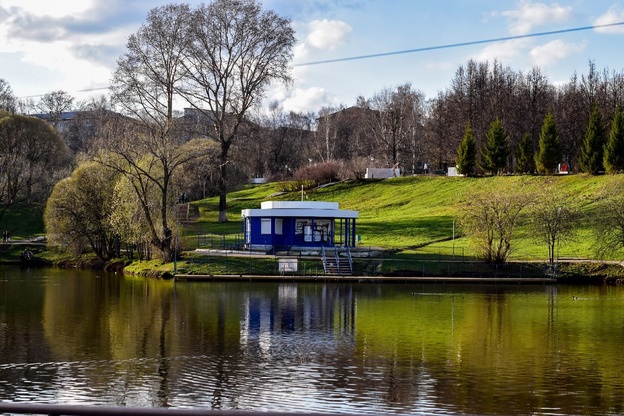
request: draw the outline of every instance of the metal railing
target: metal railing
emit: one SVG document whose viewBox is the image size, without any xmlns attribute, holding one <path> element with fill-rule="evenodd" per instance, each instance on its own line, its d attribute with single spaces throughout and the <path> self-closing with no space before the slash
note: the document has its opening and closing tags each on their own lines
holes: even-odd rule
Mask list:
<svg viewBox="0 0 624 416">
<path fill-rule="evenodd" d="M 64 415 L 81 416 L 115 416 L 120 415 L 133 416 L 156 415 L 187 416 L 209 415 L 230 416 L 338 416 L 338 414 L 322 413 L 304 413 L 286 412 L 227 410 L 199 409 L 150 408 L 125 407 L 111 406 L 98 406 L 51 404 L 10 403 L 0 402 L 0 414 L 18 414 L 39 415 L 60 416 Z M 340 414 L 340 416 L 349 416 L 344 414 Z"/>
<path fill-rule="evenodd" d="M 341 265 L 338 250 L 337 248 L 334 248 L 334 255 L 338 272 L 340 274 L 342 274 L 341 267 Z"/>
<path fill-rule="evenodd" d="M 203 233 L 205 234 L 198 234 L 196 241 L 196 248 L 223 249 L 237 249 L 243 247 L 244 243 L 244 236 L 242 233 L 230 234 L 225 235 L 221 234 Z"/>
<path fill-rule="evenodd" d="M 349 246 L 346 246 L 346 252 L 349 263 L 350 272 L 352 273 L 353 271 L 353 258 L 352 260 L 351 252 Z"/>
</svg>

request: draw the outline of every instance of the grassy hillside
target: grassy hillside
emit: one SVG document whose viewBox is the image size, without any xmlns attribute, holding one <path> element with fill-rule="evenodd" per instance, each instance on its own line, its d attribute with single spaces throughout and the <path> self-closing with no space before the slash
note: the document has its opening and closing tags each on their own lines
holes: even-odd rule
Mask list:
<svg viewBox="0 0 624 416">
<path fill-rule="evenodd" d="M 597 220 L 595 213 L 595 204 L 605 183 L 614 178 L 605 176 L 570 175 L 553 177 L 530 177 L 452 178 L 431 176 L 399 178 L 394 179 L 353 181 L 305 192 L 304 199 L 339 202 L 342 209 L 358 210 L 360 214 L 357 231 L 362 237 L 362 245 L 394 249 L 410 254 L 414 249 L 436 251 L 446 255 L 452 251 L 453 221 L 458 218 L 461 205 L 477 192 L 490 187 L 507 190 L 522 187 L 538 190 L 552 185 L 556 193 L 564 195 L 568 204 L 578 206 L 585 215 L 574 241 L 562 243 L 559 250 L 560 257 L 572 257 L 591 258 L 595 257 L 592 230 L 592 223 Z M 184 232 L 188 235 L 204 232 L 222 234 L 235 233 L 241 231 L 240 210 L 246 208 L 258 208 L 263 200 L 301 200 L 301 191 L 274 196 L 283 190 L 280 184 L 268 184 L 249 188 L 229 194 L 228 214 L 230 222 L 226 224 L 217 224 L 217 198 L 193 203 L 199 214 L 199 219 Z M 544 244 L 534 238 L 526 224 L 528 219 L 526 213 L 517 232 L 512 258 L 530 260 L 547 258 L 547 250 Z M 456 228 L 455 254 L 469 256 L 475 254 L 468 237 L 459 237 L 460 231 Z"/>
<path fill-rule="evenodd" d="M 9 231 L 11 239 L 16 240 L 26 239 L 44 235 L 43 206 L 25 206 L 17 205 L 6 211 L 0 223 L 0 232 Z"/>
</svg>

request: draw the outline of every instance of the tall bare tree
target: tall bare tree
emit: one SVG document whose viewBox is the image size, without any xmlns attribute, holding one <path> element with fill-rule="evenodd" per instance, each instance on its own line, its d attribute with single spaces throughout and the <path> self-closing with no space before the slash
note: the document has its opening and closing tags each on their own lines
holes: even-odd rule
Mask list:
<svg viewBox="0 0 624 416">
<path fill-rule="evenodd" d="M 171 5 L 151 9 L 146 22 L 127 42 L 127 52 L 118 60 L 111 86 L 113 104 L 130 118 L 109 117 L 100 130 L 98 140 L 101 150 L 95 160 L 117 171 L 128 179 L 136 193 L 150 231 L 152 244 L 161 251 L 166 262 L 172 259 L 173 232 L 170 226 L 172 181 L 175 172 L 191 156 L 180 149 L 184 136 L 178 131 L 174 111 L 176 91 L 186 72 L 183 62 L 188 44 L 187 40 L 191 13 L 188 5 Z M 153 188 L 158 191 L 159 201 L 157 208 L 152 206 Z"/>
<path fill-rule="evenodd" d="M 422 93 L 413 89 L 409 82 L 394 89 L 386 88 L 374 95 L 370 102 L 372 109 L 376 111 L 376 122 L 373 127 L 376 137 L 379 141 L 380 151 L 385 157 L 387 165 L 406 164 L 411 167 L 415 165 L 414 159 L 419 157 L 414 154 L 419 152 L 420 140 L 423 136 L 422 128 L 424 116 L 423 103 L 424 99 Z"/>
<path fill-rule="evenodd" d="M 254 120 L 255 127 L 238 140 L 232 155 L 235 162 L 245 170 L 250 177 L 271 177 L 281 179 L 290 177 L 292 173 L 308 162 L 309 153 L 306 148 L 313 134 L 311 127 L 315 115 L 295 112 L 285 112 L 278 102 L 274 102 L 269 105 L 269 113 L 257 115 Z"/>
<path fill-rule="evenodd" d="M 57 90 L 44 94 L 40 99 L 36 105 L 36 109 L 42 113 L 48 116 L 48 121 L 53 127 L 58 128 L 64 112 L 71 111 L 74 103 L 74 98 L 68 93 L 61 90 Z"/>
<path fill-rule="evenodd" d="M 518 132 L 512 132 L 518 135 L 519 145 L 527 132 L 532 148 L 537 147 L 538 140 L 544 116 L 547 112 L 549 106 L 554 102 L 555 92 L 555 88 L 549 83 L 545 74 L 539 68 L 534 67 L 521 78 L 515 114 L 517 115 L 516 122 L 519 127 Z"/>
<path fill-rule="evenodd" d="M 368 102 L 361 101 L 358 105 L 346 108 L 343 106 L 337 107 L 323 107 L 319 112 L 315 137 L 311 146 L 314 154 L 311 158 L 325 162 L 335 160 L 347 161 L 354 158 L 371 157 L 378 154 L 378 145 L 374 139 L 375 129 L 377 125 L 378 113 L 371 109 Z"/>
<path fill-rule="evenodd" d="M 426 134 L 425 151 L 429 160 L 435 168 L 442 168 L 449 164 L 454 166 L 458 148 L 465 132 L 464 130 L 468 122 L 465 123 L 462 130 L 460 131 L 456 116 L 449 101 L 445 93 L 439 92 L 437 98 L 431 101 L 428 108 L 428 115 L 425 122 L 425 136 Z"/>
<path fill-rule="evenodd" d="M 340 115 L 344 108 L 338 108 L 331 106 L 325 106 L 318 112 L 318 123 L 315 136 L 314 147 L 316 157 L 320 159 L 320 161 L 325 162 L 335 160 L 336 148 L 339 144 L 338 135 L 340 120 Z"/>
<path fill-rule="evenodd" d="M 289 20 L 278 15 L 273 11 L 263 10 L 257 0 L 215 0 L 209 4 L 200 6 L 194 11 L 189 38 L 191 42 L 187 50 L 185 63 L 187 82 L 181 91 L 189 103 L 214 123 L 214 129 L 208 134 L 220 144 L 221 150 L 219 162 L 220 175 L 219 222 L 226 222 L 227 168 L 230 150 L 248 111 L 259 102 L 269 84 L 275 81 L 289 82 L 291 78 L 289 65 L 295 40 L 294 33 Z"/>
</svg>

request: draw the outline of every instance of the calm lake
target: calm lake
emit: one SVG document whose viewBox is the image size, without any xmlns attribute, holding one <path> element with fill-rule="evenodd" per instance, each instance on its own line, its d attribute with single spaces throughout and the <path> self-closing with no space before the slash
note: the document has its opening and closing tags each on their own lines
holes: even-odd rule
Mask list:
<svg viewBox="0 0 624 416">
<path fill-rule="evenodd" d="M 46 403 L 312 412 L 466 414 L 612 414 L 624 412 L 624 287 L 550 286 L 276 283 L 180 283 L 91 272 L 51 269 L 24 269 L 0 267 L 0 401 Z"/>
</svg>

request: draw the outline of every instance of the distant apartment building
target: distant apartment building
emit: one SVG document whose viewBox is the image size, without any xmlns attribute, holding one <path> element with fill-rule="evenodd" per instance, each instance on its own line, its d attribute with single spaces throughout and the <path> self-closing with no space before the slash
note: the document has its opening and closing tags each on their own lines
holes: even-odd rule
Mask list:
<svg viewBox="0 0 624 416">
<path fill-rule="evenodd" d="M 86 152 L 93 138 L 94 130 L 101 116 L 101 111 L 84 110 L 86 111 L 76 111 L 64 112 L 56 114 L 50 113 L 31 114 L 30 116 L 39 118 L 49 123 L 52 127 L 56 128 L 65 140 L 67 145 L 73 153 Z M 113 112 L 108 113 L 115 114 Z"/>
</svg>

